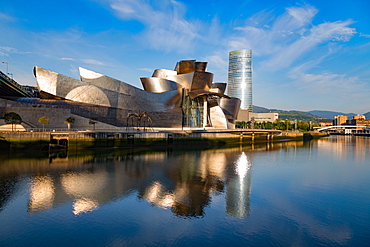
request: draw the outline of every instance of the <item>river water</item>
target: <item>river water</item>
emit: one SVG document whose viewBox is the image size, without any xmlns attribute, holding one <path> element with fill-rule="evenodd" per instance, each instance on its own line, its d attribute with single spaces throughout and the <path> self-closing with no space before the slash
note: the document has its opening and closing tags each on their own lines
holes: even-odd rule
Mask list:
<svg viewBox="0 0 370 247">
<path fill-rule="evenodd" d="M 370 137 L 332 136 L 308 142 L 286 142 L 244 146 L 213 150 L 182 151 L 173 149 L 162 152 L 139 152 L 119 150 L 77 155 L 61 154 L 49 157 L 41 155 L 35 157 L 2 151 L 0 165 L 0 246 L 223 246 L 370 246 Z"/>
</svg>

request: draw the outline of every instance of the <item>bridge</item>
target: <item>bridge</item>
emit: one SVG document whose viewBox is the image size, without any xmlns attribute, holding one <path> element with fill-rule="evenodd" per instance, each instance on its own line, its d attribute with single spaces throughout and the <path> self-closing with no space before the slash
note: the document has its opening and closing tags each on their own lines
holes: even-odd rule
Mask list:
<svg viewBox="0 0 370 247">
<path fill-rule="evenodd" d="M 0 96 L 4 96 L 21 97 L 31 97 L 33 96 L 20 85 L 15 81 L 7 76 L 7 75 L 0 71 Z"/>
<path fill-rule="evenodd" d="M 339 126 L 331 126 L 319 128 L 316 127 L 315 129 L 320 132 L 321 131 L 332 129 L 347 129 L 364 128 L 369 128 L 369 126 L 365 126 L 349 125 L 343 125 Z"/>
</svg>

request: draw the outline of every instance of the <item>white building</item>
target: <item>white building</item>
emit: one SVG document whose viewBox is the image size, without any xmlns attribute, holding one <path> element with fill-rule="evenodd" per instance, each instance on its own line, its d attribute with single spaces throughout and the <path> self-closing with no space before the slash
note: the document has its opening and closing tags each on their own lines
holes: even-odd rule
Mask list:
<svg viewBox="0 0 370 247">
<path fill-rule="evenodd" d="M 255 122 L 272 122 L 276 121 L 279 117 L 279 114 L 274 112 L 266 113 L 257 113 L 249 112 L 246 110 L 239 110 L 239 113 L 236 121 L 243 121 L 247 122 L 252 120 L 252 116 L 253 117 Z"/>
</svg>

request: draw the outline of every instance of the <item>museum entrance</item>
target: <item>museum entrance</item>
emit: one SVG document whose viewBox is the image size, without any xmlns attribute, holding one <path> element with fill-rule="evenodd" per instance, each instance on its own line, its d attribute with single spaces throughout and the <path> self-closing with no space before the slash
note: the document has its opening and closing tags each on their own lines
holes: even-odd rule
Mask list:
<svg viewBox="0 0 370 247">
<path fill-rule="evenodd" d="M 187 95 L 183 95 L 182 107 L 183 115 L 182 122 L 182 126 L 185 127 L 203 127 L 210 126 L 209 111 L 207 105 L 206 96 L 199 96 L 192 99 Z"/>
</svg>

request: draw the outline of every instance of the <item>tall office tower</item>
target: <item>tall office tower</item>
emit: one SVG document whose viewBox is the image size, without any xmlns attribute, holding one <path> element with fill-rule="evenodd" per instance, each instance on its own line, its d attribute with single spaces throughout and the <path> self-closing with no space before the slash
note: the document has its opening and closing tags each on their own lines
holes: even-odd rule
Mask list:
<svg viewBox="0 0 370 247">
<path fill-rule="evenodd" d="M 229 57 L 228 82 L 228 95 L 231 97 L 235 97 L 241 99 L 241 104 L 240 108 L 252 112 L 252 50 L 247 49 L 229 52 Z"/>
</svg>

